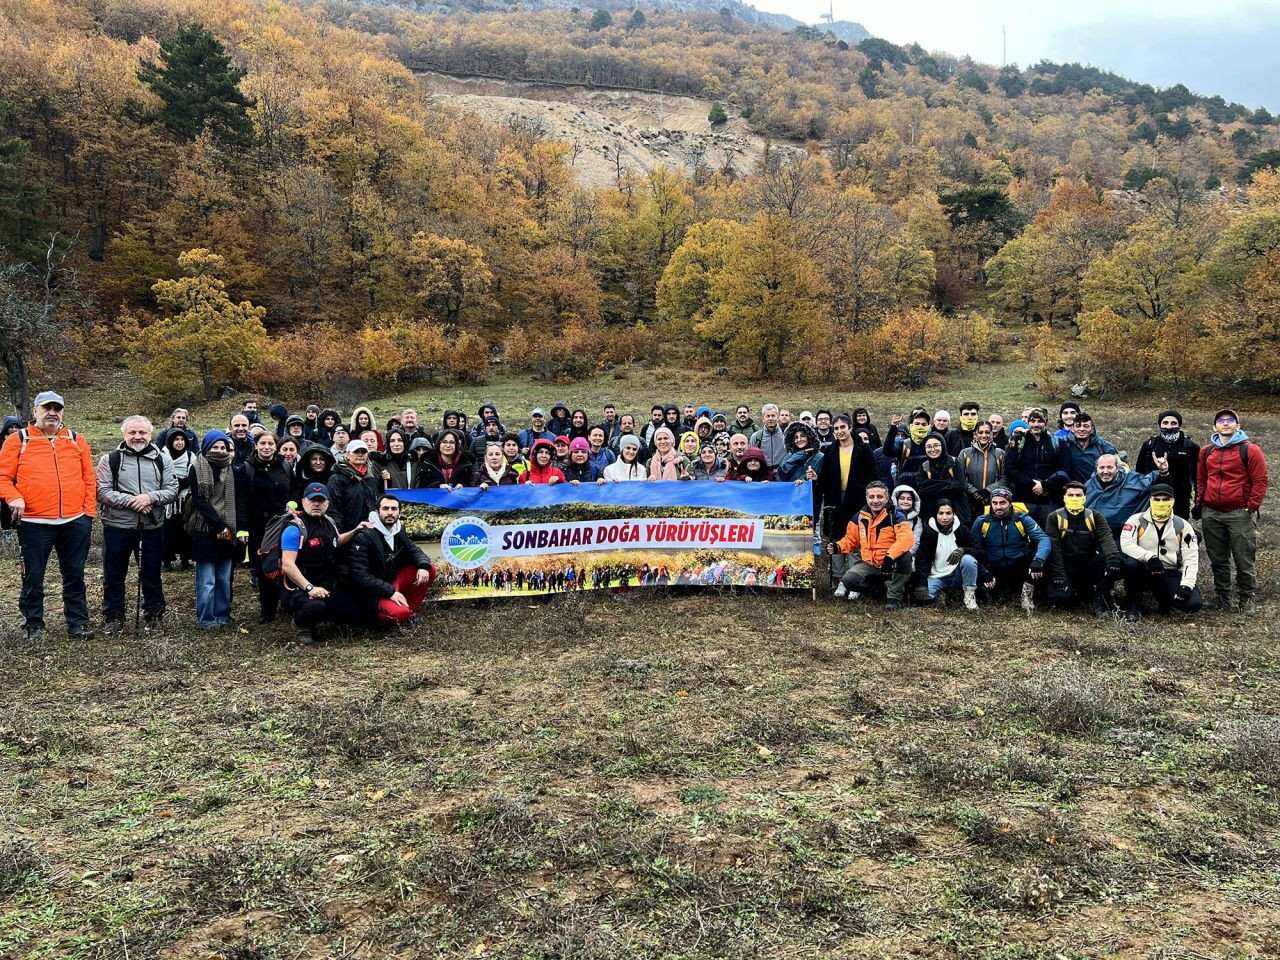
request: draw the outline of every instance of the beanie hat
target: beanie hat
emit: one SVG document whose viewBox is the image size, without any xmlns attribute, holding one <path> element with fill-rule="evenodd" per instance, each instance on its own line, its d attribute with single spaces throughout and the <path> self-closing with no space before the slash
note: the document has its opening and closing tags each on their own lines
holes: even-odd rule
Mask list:
<svg viewBox="0 0 1280 960">
<path fill-rule="evenodd" d="M 1012 422 L 1009 426 L 1009 431 L 1011 434 L 1020 428 L 1025 430 L 1030 428 L 1029 427 L 1028 423 L 1023 420 L 1019 419 Z"/>
<path fill-rule="evenodd" d="M 1157 418 L 1157 427 L 1165 419 L 1171 417 L 1175 418 L 1178 422 L 1180 427 L 1183 423 L 1183 418 L 1180 412 L 1171 409 L 1160 413 Z"/>
<path fill-rule="evenodd" d="M 587 440 L 581 437 L 575 437 L 569 444 L 570 453 L 580 450 L 589 452 L 590 446 Z"/>
<path fill-rule="evenodd" d="M 1059 412 L 1060 414 L 1067 409 L 1073 409 L 1078 412 L 1082 409 L 1076 401 L 1069 400 L 1061 403 Z"/>
<path fill-rule="evenodd" d="M 620 450 L 628 446 L 634 446 L 640 449 L 641 443 L 637 436 L 633 434 L 628 434 L 622 436 L 619 442 L 619 448 Z"/>
</svg>

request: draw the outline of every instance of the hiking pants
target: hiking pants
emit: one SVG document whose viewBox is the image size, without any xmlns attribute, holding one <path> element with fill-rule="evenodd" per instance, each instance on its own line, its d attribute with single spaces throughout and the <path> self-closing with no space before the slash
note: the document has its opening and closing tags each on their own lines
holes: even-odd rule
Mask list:
<svg viewBox="0 0 1280 960">
<path fill-rule="evenodd" d="M 21 549 L 23 577 L 19 608 L 27 627 L 44 627 L 44 581 L 50 554 L 57 549 L 65 618 L 68 631 L 78 631 L 88 628 L 89 620 L 85 582 L 85 568 L 91 539 L 92 519 L 86 515 L 73 520 L 54 524 L 23 522 L 18 523 L 18 537 Z"/>
<path fill-rule="evenodd" d="M 161 574 L 161 568 L 164 543 L 164 529 L 158 526 L 146 529 L 135 528 L 120 528 L 103 525 L 103 620 L 108 621 L 121 621 L 125 618 L 127 605 L 125 587 L 130 559 L 136 554 L 139 558 L 139 576 L 141 580 L 143 609 L 148 617 L 156 617 L 164 613 L 165 605 Z"/>
<path fill-rule="evenodd" d="M 1234 561 L 1238 598 L 1251 599 L 1256 591 L 1256 561 L 1258 529 L 1256 517 L 1243 508 L 1221 512 L 1205 505 L 1202 510 L 1202 535 L 1211 565 L 1216 598 L 1227 601 L 1231 594 L 1231 566 Z"/>
</svg>

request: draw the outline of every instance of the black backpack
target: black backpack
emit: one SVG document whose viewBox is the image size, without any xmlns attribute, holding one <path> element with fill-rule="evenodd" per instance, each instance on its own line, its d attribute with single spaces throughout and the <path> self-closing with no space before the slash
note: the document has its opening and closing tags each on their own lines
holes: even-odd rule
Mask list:
<svg viewBox="0 0 1280 960">
<path fill-rule="evenodd" d="M 262 575 L 269 579 L 278 581 L 286 586 L 282 564 L 282 547 L 281 543 L 284 531 L 290 526 L 295 526 L 302 532 L 304 540 L 307 532 L 298 511 L 290 510 L 274 519 L 265 529 L 262 540 L 257 552 L 259 557 Z M 326 516 L 325 520 L 329 522 L 336 536 L 338 532 L 337 527 L 331 518 Z"/>
</svg>

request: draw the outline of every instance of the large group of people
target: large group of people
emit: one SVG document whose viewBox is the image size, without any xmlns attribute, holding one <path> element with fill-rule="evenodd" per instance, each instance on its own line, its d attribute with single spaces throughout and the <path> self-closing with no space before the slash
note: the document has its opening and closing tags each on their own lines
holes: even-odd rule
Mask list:
<svg viewBox="0 0 1280 960">
<path fill-rule="evenodd" d="M 760 409 L 758 425 L 745 403 L 728 412 L 691 404 L 653 404 L 646 420 L 606 403 L 599 418 L 561 403 L 532 409 L 524 423 L 504 421 L 493 403 L 481 404 L 474 418 L 452 408 L 431 429 L 409 408 L 380 425 L 366 405 L 344 419 L 337 410 L 310 405 L 299 415 L 276 403 L 264 421 L 255 400 L 246 400 L 226 425 L 198 436 L 181 408 L 157 434 L 146 416 L 125 417 L 119 446 L 95 461 L 85 437 L 64 423 L 64 398 L 47 390 L 36 397 L 31 419 L 6 418 L 0 455 L 0 524 L 16 533 L 24 562 L 20 611 L 28 638 L 43 635 L 45 567 L 57 551 L 68 633 L 83 638 L 92 634 L 84 577 L 93 517 L 103 519 L 103 631 L 124 630 L 127 568 L 134 557 L 139 571 L 140 615 L 151 625 L 166 615 L 163 572 L 194 567 L 195 625 L 213 630 L 230 623 L 232 583 L 237 567 L 246 565 L 264 624 L 286 609 L 300 633 L 314 639 L 326 623 L 391 625 L 411 619 L 426 595 L 436 567 L 403 530 L 396 490 L 642 481 L 812 483 L 815 534 L 828 544 L 837 596 L 883 595 L 887 607 L 938 602 L 957 592 L 968 609 L 1012 597 L 1030 612 L 1038 602 L 1085 605 L 1100 617 L 1140 618 L 1148 595 L 1160 612 L 1195 613 L 1203 603 L 1197 584 L 1200 540 L 1210 559 L 1215 607 L 1249 609 L 1256 595 L 1257 519 L 1268 484 L 1266 459 L 1231 408 L 1218 411 L 1207 444 L 1192 441 L 1177 410 L 1164 411 L 1130 467 L 1078 403 L 1063 403 L 1053 424 L 1045 408 L 1028 408 L 1009 421 L 967 400 L 956 418 L 920 407 L 877 424 L 869 410 L 793 412 L 770 402 Z M 1123 608 L 1113 592 L 1123 583 Z"/>
</svg>

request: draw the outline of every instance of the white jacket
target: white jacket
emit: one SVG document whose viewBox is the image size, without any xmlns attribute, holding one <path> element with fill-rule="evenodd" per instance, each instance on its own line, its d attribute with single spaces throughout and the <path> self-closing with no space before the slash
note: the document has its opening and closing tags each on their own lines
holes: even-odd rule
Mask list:
<svg viewBox="0 0 1280 960">
<path fill-rule="evenodd" d="M 1123 526 L 1120 537 L 1120 548 L 1123 554 L 1145 564 L 1153 557 L 1160 557 L 1165 570 L 1179 570 L 1181 574 L 1180 586 L 1195 588 L 1198 575 L 1198 539 L 1191 523 L 1175 515 L 1161 530 L 1152 518 L 1149 510 L 1130 516 Z"/>
</svg>

